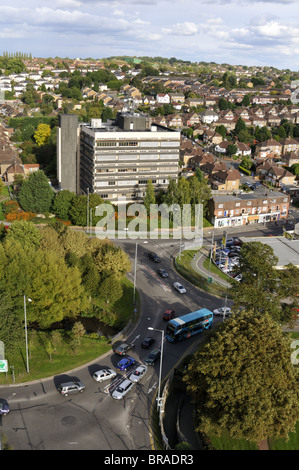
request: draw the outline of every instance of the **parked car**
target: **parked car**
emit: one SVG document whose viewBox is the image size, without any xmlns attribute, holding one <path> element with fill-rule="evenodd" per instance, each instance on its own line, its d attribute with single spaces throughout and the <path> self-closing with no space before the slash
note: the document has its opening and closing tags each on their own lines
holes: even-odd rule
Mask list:
<svg viewBox="0 0 299 470">
<path fill-rule="evenodd" d="M 125 371 L 130 367 L 135 364 L 135 359 L 129 356 L 126 357 L 120 360 L 117 364 L 116 368 L 122 371 Z"/>
<path fill-rule="evenodd" d="M 9 405 L 7 401 L 4 399 L 0 399 L 0 416 L 4 416 L 8 414 L 10 411 Z"/>
<path fill-rule="evenodd" d="M 147 349 L 148 349 L 154 344 L 155 340 L 155 339 L 151 337 L 148 337 L 144 338 L 141 344 L 141 347 Z"/>
<path fill-rule="evenodd" d="M 174 282 L 173 285 L 174 289 L 178 291 L 181 295 L 182 294 L 186 293 L 186 289 L 178 282 Z"/>
<path fill-rule="evenodd" d="M 160 263 L 161 262 L 161 258 L 155 253 L 153 252 L 148 253 L 148 257 L 147 255 L 148 259 L 149 259 L 156 263 Z"/>
<path fill-rule="evenodd" d="M 160 349 L 156 348 L 157 349 L 154 349 L 144 358 L 143 363 L 147 364 L 148 365 L 154 365 L 155 361 L 160 357 L 161 353 Z"/>
<path fill-rule="evenodd" d="M 163 320 L 169 321 L 170 320 L 175 317 L 175 311 L 171 309 L 166 309 L 164 313 L 163 314 Z"/>
<path fill-rule="evenodd" d="M 227 315 L 231 315 L 231 309 L 228 307 L 221 307 L 223 308 L 215 309 L 213 312 L 213 314 L 217 316 L 218 315 L 222 316 Z"/>
<path fill-rule="evenodd" d="M 120 399 L 124 397 L 132 388 L 134 384 L 130 380 L 126 379 L 125 380 L 121 382 L 119 386 L 113 391 L 111 396 L 115 399 Z"/>
<path fill-rule="evenodd" d="M 141 365 L 137 367 L 134 372 L 130 375 L 129 380 L 130 380 L 134 383 L 135 383 L 142 379 L 142 378 L 146 373 L 148 369 L 147 366 L 143 365 Z"/>
<path fill-rule="evenodd" d="M 113 349 L 114 352 L 119 355 L 125 355 L 127 351 L 135 347 L 135 345 L 131 343 L 122 343 L 120 344 L 114 348 Z"/>
<path fill-rule="evenodd" d="M 81 381 L 72 381 L 70 382 L 62 383 L 58 386 L 58 390 L 60 393 L 62 395 L 66 397 L 70 394 L 72 394 L 84 391 L 86 387 L 85 386 Z"/>
<path fill-rule="evenodd" d="M 118 374 L 112 369 L 101 369 L 103 370 L 96 371 L 93 375 L 94 380 L 95 380 L 98 382 L 102 382 L 113 378 Z"/>
<path fill-rule="evenodd" d="M 168 274 L 165 269 L 159 268 L 161 269 L 157 269 L 159 270 L 157 271 L 160 276 L 164 278 L 167 278 L 168 276 Z"/>
<path fill-rule="evenodd" d="M 238 273 L 235 277 L 234 275 L 234 280 L 238 282 L 241 282 L 243 277 L 241 273 L 239 275 Z"/>
</svg>

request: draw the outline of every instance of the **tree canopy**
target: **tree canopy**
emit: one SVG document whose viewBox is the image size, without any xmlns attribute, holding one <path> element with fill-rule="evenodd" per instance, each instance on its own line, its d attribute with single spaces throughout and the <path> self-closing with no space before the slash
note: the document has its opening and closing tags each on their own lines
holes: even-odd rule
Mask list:
<svg viewBox="0 0 299 470">
<path fill-rule="evenodd" d="M 54 196 L 54 192 L 49 183 L 48 179 L 42 170 L 38 170 L 30 175 L 24 181 L 18 196 L 18 199 L 21 206 L 25 211 L 30 211 L 36 213 L 43 213 L 49 211 L 51 207 Z"/>
<path fill-rule="evenodd" d="M 272 320 L 269 314 L 258 315 L 248 311 L 237 314 L 225 322 L 209 337 L 207 342 L 196 352 L 189 365 L 185 377 L 187 388 L 193 398 L 198 418 L 198 429 L 208 435 L 228 435 L 233 438 L 242 439 L 257 442 L 270 437 L 279 438 L 287 438 L 290 431 L 294 431 L 296 422 L 299 418 L 299 402 L 298 375 L 290 359 L 292 351 L 289 340 L 276 322 Z"/>
</svg>

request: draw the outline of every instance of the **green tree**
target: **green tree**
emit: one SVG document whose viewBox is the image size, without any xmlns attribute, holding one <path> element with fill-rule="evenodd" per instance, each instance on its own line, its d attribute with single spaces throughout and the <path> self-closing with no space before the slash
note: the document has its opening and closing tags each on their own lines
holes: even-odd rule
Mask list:
<svg viewBox="0 0 299 470">
<path fill-rule="evenodd" d="M 100 284 L 99 291 L 99 297 L 103 299 L 106 303 L 110 303 L 113 304 L 122 297 L 123 293 L 123 290 L 120 279 L 116 276 L 115 275 L 111 275 L 103 280 L 104 281 Z"/>
<path fill-rule="evenodd" d="M 237 270 L 242 274 L 242 283 L 235 283 L 231 290 L 231 294 L 233 298 L 235 307 L 242 305 L 251 310 L 256 314 L 263 312 L 267 312 L 272 314 L 273 318 L 281 320 L 282 313 L 280 303 L 280 299 L 277 293 L 278 276 L 275 268 L 278 258 L 274 255 L 273 248 L 266 244 L 259 242 L 244 243 L 240 252 L 240 265 Z"/>
<path fill-rule="evenodd" d="M 48 180 L 43 171 L 39 170 L 31 174 L 23 183 L 20 191 L 18 197 L 19 203 L 23 210 L 27 211 L 31 211 L 35 213 L 42 213 L 47 212 L 50 210 L 54 196 L 54 192 L 50 185 Z"/>
<path fill-rule="evenodd" d="M 147 183 L 145 195 L 143 202 L 149 216 L 150 213 L 150 205 L 156 203 L 155 190 L 154 186 L 151 179 L 149 179 Z"/>
<path fill-rule="evenodd" d="M 227 147 L 226 154 L 229 156 L 235 155 L 238 149 L 236 145 L 232 144 L 229 144 Z"/>
<path fill-rule="evenodd" d="M 53 205 L 52 209 L 55 215 L 61 219 L 65 221 L 69 220 L 69 212 L 72 205 L 72 203 L 75 197 L 74 193 L 68 190 L 63 190 L 56 193 L 54 198 L 53 201 Z"/>
<path fill-rule="evenodd" d="M 299 418 L 299 410 L 298 375 L 290 359 L 292 351 L 289 338 L 284 334 L 280 327 L 268 314 L 256 315 L 249 311 L 237 314 L 222 325 L 195 354 L 189 365 L 184 379 L 187 384 L 187 389 L 192 396 L 199 422 L 198 430 L 208 435 L 228 435 L 232 438 L 244 439 L 258 443 L 266 438 L 288 438 L 289 433 L 293 431 Z"/>
<path fill-rule="evenodd" d="M 42 237 L 42 235 L 40 231 L 33 222 L 27 221 L 16 221 L 11 225 L 5 239 L 9 240 L 13 239 L 18 241 L 23 245 L 21 246 L 27 245 L 37 247 L 39 248 Z"/>
</svg>

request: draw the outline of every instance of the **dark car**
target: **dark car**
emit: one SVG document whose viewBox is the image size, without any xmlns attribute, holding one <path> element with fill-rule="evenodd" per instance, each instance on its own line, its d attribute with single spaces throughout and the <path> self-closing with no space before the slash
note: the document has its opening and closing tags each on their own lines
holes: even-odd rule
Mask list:
<svg viewBox="0 0 299 470">
<path fill-rule="evenodd" d="M 0 416 L 4 416 L 8 414 L 10 410 L 9 406 L 6 400 L 2 399 L 0 399 Z"/>
<path fill-rule="evenodd" d="M 135 363 L 135 359 L 129 356 L 126 357 L 120 360 L 117 364 L 116 368 L 122 371 L 125 371 Z"/>
<path fill-rule="evenodd" d="M 142 349 L 143 348 L 148 349 L 154 344 L 155 340 L 154 338 L 150 337 L 145 337 L 141 344 Z"/>
<path fill-rule="evenodd" d="M 175 317 L 175 311 L 171 309 L 167 309 L 163 314 L 163 320 L 169 321 L 170 320 Z"/>
<path fill-rule="evenodd" d="M 161 268 L 159 270 L 158 268 L 158 273 L 161 277 L 166 278 L 168 277 L 168 274 L 165 269 Z"/>
<path fill-rule="evenodd" d="M 143 363 L 147 364 L 148 365 L 154 365 L 155 361 L 160 357 L 161 353 L 160 349 L 156 349 L 158 348 L 154 349 L 144 358 Z"/>
<path fill-rule="evenodd" d="M 149 259 L 156 263 L 160 263 L 161 262 L 161 258 L 155 253 L 154 252 L 150 252 L 149 254 L 148 252 L 148 259 Z"/>
<path fill-rule="evenodd" d="M 125 355 L 127 351 L 133 348 L 134 348 L 134 344 L 130 343 L 122 343 L 115 347 L 113 347 L 113 350 L 116 354 L 121 355 Z"/>
</svg>

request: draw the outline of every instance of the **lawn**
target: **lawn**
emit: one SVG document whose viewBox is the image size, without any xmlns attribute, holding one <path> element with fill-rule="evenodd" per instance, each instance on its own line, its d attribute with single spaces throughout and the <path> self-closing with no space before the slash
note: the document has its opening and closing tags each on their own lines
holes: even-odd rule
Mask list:
<svg viewBox="0 0 299 470">
<path fill-rule="evenodd" d="M 106 339 L 101 339 L 97 340 L 86 337 L 81 338 L 80 346 L 74 347 L 69 334 L 62 330 L 60 331 L 61 335 L 61 340 L 55 346 L 55 351 L 53 347 L 51 332 L 47 331 L 38 331 L 32 330 L 28 332 L 29 356 L 29 373 L 26 372 L 26 362 L 25 339 L 22 348 L 16 350 L 14 354 L 7 354 L 6 358 L 9 362 L 9 372 L 6 374 L 2 373 L 0 376 L 0 384 L 13 384 L 12 373 L 14 369 L 15 382 L 20 383 L 27 382 L 59 374 L 83 365 L 102 355 L 111 349 L 111 345 L 108 344 Z M 51 343 L 51 349 L 48 347 Z"/>
</svg>

